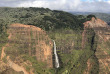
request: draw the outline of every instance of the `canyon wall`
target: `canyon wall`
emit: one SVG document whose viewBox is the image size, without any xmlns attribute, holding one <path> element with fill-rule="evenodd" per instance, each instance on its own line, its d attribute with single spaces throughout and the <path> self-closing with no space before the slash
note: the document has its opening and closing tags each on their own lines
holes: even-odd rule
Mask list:
<svg viewBox="0 0 110 74">
<path fill-rule="evenodd" d="M 30 25 L 16 24 L 12 24 L 8 26 L 7 33 L 9 35 L 8 38 L 6 45 L 2 48 L 1 59 L 1 60 L 5 59 L 6 61 L 5 65 L 6 65 L 7 68 L 8 66 L 14 70 L 18 72 L 23 71 L 24 73 L 24 74 L 28 74 L 27 72 L 31 73 L 31 74 L 35 71 L 34 64 L 34 63 L 38 64 L 42 63 L 42 67 L 47 68 L 52 68 L 53 66 L 52 56 L 53 50 L 53 43 L 52 41 L 48 36 L 45 31 L 40 28 Z M 26 72 L 25 72 L 26 68 L 28 68 L 29 66 L 29 70 Z M 11 65 L 11 61 L 13 64 L 15 65 Z M 17 67 L 18 69 L 18 70 L 16 69 Z M 44 66 L 43 64 L 44 62 Z M 4 54 L 6 55 L 3 55 Z"/>
<path fill-rule="evenodd" d="M 87 41 L 85 41 L 86 37 L 85 39 L 86 30 L 87 28 L 91 28 L 94 29 L 95 33 L 98 38 L 96 39 L 97 43 L 97 47 L 95 52 L 95 56 L 98 58 L 99 66 L 99 74 L 109 74 L 110 72 L 110 45 L 109 47 L 110 43 L 110 28 L 107 24 L 107 23 L 100 19 L 96 18 L 93 17 L 91 20 L 84 23 L 84 31 L 82 35 L 83 36 L 82 39 L 82 46 L 83 48 L 85 44 L 83 44 Z"/>
</svg>

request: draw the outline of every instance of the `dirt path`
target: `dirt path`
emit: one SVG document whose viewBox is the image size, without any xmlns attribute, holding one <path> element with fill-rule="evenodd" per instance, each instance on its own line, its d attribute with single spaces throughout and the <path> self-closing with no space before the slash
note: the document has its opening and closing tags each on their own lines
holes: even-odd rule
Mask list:
<svg viewBox="0 0 110 74">
<path fill-rule="evenodd" d="M 5 56 L 6 55 L 4 51 L 4 49 L 7 47 L 3 46 L 5 47 L 2 47 L 1 59 L 2 60 Z"/>
<path fill-rule="evenodd" d="M 5 49 L 9 44 L 8 42 L 6 45 L 2 47 L 1 57 L 1 61 L 5 56 L 6 55 L 4 51 Z M 9 40 L 11 37 L 11 33 L 8 37 Z"/>
<path fill-rule="evenodd" d="M 18 72 L 23 71 L 24 73 L 25 74 L 29 74 L 24 68 L 16 64 L 12 61 L 10 59 L 8 55 L 7 57 L 8 65 L 14 70 Z"/>
</svg>

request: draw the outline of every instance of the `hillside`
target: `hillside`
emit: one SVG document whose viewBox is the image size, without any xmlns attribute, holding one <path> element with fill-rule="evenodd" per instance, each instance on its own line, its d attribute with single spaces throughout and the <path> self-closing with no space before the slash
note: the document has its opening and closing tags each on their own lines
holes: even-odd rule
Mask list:
<svg viewBox="0 0 110 74">
<path fill-rule="evenodd" d="M 93 28 L 95 32 L 98 37 L 97 44 L 96 53 L 95 54 L 98 59 L 99 63 L 99 74 L 105 74 L 103 73 L 109 74 L 110 72 L 110 68 L 109 64 L 110 60 L 110 52 L 109 54 L 110 50 L 109 46 L 110 42 L 110 28 L 107 24 L 107 23 L 99 19 L 95 20 L 97 19 L 93 18 L 91 19 L 93 20 L 85 22 L 85 23 L 83 24 L 87 26 L 88 24 L 88 26 Z"/>
<path fill-rule="evenodd" d="M 0 8 L 0 14 L 1 12 L 0 16 L 0 20 L 5 22 L 2 23 L 6 24 L 19 23 L 33 25 L 41 28 L 47 31 L 50 30 L 52 30 L 57 29 L 71 27 L 69 28 L 74 29 L 77 28 L 75 29 L 79 28 L 77 27 L 82 28 L 82 26 L 83 26 L 80 22 L 82 22 L 77 16 L 67 13 L 68 12 L 53 10 L 53 11 L 47 8 L 48 9 L 42 8 L 37 8 L 32 7 L 28 8 Z M 79 22 L 77 22 L 77 21 L 81 21 Z"/>
<path fill-rule="evenodd" d="M 35 73 L 40 73 L 40 71 L 41 71 L 45 68 L 51 68 L 53 67 L 52 60 L 52 47 L 53 47 L 51 39 L 49 39 L 49 38 L 44 31 L 37 27 L 33 26 L 26 25 L 20 24 L 12 24 L 8 26 L 7 33 L 9 36 L 8 35 L 8 40 L 5 46 L 3 48 L 2 46 L 1 59 L 5 63 L 4 65 L 7 69 L 8 67 L 13 69 L 18 72 L 23 71 L 24 73 L 25 74 L 29 74 L 29 71 L 31 74 L 31 71 Z M 27 73 L 26 70 L 29 70 Z M 43 66 L 43 62 L 45 63 Z M 5 65 L 6 63 L 6 67 Z M 12 63 L 14 64 L 11 64 Z"/>
<path fill-rule="evenodd" d="M 29 8 L 0 8 L 0 13 L 1 11 L 0 18 L 0 58 L 1 56 L 0 63 L 0 74 L 74 74 L 109 74 L 110 70 L 109 69 L 109 50 L 110 38 L 109 34 L 110 28 L 107 23 L 100 19 L 99 19 L 93 15 L 84 16 L 82 15 L 73 15 L 69 13 L 62 11 L 53 10 L 42 8 L 37 8 L 31 7 Z M 55 53 L 58 55 L 57 58 L 59 65 L 59 67 L 56 67 L 56 57 Z"/>
</svg>

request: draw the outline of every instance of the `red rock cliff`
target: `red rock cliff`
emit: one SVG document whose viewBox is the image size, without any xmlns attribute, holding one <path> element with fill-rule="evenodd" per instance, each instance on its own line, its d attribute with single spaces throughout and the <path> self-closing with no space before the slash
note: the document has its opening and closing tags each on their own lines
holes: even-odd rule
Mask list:
<svg viewBox="0 0 110 74">
<path fill-rule="evenodd" d="M 53 67 L 52 60 L 52 50 L 53 44 L 51 40 L 48 36 L 45 31 L 40 28 L 30 25 L 16 24 L 12 24 L 9 26 L 8 33 L 9 34 L 11 34 L 10 42 L 13 42 L 15 43 L 13 44 L 18 44 L 18 45 L 17 49 L 21 49 L 20 48 L 24 50 L 24 52 L 27 52 L 28 49 L 28 54 L 31 56 L 36 56 L 36 60 L 40 61 L 38 62 L 43 62 L 47 64 L 46 66 L 50 68 Z M 14 46 L 10 43 L 10 47 L 11 45 L 14 49 Z"/>
<path fill-rule="evenodd" d="M 98 59 L 99 63 L 99 74 L 110 74 L 110 46 L 109 48 L 110 44 L 110 28 L 107 24 L 107 23 L 100 19 L 96 18 L 95 20 L 94 16 L 91 20 L 84 23 L 84 30 L 82 34 L 82 47 L 84 47 L 86 38 L 86 31 L 87 33 L 86 29 L 89 28 L 93 28 L 95 32 L 98 37 L 97 42 L 97 48 L 95 54 Z"/>
</svg>

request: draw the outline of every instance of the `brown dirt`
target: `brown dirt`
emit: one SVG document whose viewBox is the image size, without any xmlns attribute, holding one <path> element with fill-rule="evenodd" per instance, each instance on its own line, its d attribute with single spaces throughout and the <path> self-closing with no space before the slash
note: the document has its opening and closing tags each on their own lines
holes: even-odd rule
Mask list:
<svg viewBox="0 0 110 74">
<path fill-rule="evenodd" d="M 88 59 L 87 63 L 87 67 L 83 74 L 89 74 L 90 71 L 92 67 L 92 62 L 91 64 L 90 59 Z"/>
<path fill-rule="evenodd" d="M 84 25 L 84 30 L 82 34 L 82 50 L 85 46 L 86 38 L 86 34 L 87 30 L 86 32 L 87 26 L 88 25 Z"/>
<path fill-rule="evenodd" d="M 16 64 L 12 61 L 10 59 L 8 55 L 7 57 L 7 61 L 9 66 L 14 70 L 18 72 L 19 72 L 23 71 L 24 73 L 25 74 L 30 74 L 24 69 L 25 68 Z"/>
<path fill-rule="evenodd" d="M 96 18 L 95 20 L 94 16 L 91 20 L 84 23 L 83 24 L 88 27 L 94 28 L 95 27 L 108 27 L 107 23 L 100 19 Z"/>
<path fill-rule="evenodd" d="M 1 59 L 2 60 L 5 56 L 6 55 L 4 51 L 4 49 L 7 47 L 2 47 Z"/>
</svg>

